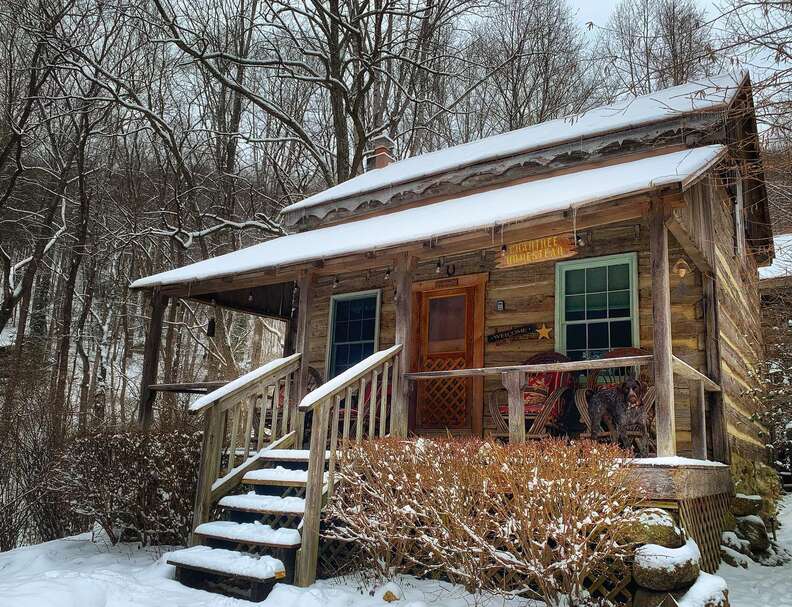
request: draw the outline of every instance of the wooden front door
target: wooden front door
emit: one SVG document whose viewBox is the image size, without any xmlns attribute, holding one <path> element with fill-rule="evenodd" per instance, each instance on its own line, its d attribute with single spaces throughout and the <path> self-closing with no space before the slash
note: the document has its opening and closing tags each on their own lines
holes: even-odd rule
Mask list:
<svg viewBox="0 0 792 607">
<path fill-rule="evenodd" d="M 422 371 L 436 371 L 479 367 L 483 366 L 484 312 L 484 286 L 487 275 L 473 275 L 414 284 L 414 308 L 417 318 L 417 326 L 414 335 L 417 345 L 412 369 Z M 418 382 L 413 430 L 417 432 L 450 431 L 480 435 L 482 430 L 483 398 L 483 378 L 452 378 Z"/>
</svg>

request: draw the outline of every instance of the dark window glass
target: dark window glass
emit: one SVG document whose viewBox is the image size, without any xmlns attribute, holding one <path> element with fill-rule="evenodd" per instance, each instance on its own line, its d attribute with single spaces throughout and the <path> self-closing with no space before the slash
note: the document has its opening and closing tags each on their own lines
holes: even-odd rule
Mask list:
<svg viewBox="0 0 792 607">
<path fill-rule="evenodd" d="M 330 368 L 330 377 L 334 377 L 356 364 L 374 352 L 374 342 L 376 330 L 377 304 L 377 295 L 366 295 L 357 297 L 333 300 L 331 355 Z"/>
</svg>

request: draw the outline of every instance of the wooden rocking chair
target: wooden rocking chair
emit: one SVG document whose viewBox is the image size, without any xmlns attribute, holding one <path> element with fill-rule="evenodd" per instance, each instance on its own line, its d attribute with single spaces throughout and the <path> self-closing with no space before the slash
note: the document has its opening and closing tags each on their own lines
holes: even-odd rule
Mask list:
<svg viewBox="0 0 792 607">
<path fill-rule="evenodd" d="M 568 372 L 528 373 L 523 388 L 524 407 L 526 422 L 530 422 L 525 438 L 538 439 L 546 436 L 560 415 L 563 403 L 563 396 L 571 386 L 571 379 Z M 490 413 L 495 425 L 494 436 L 508 436 L 508 402 L 500 399 L 498 395 L 506 390 L 497 390 L 489 394 L 488 405 Z M 570 361 L 567 357 L 556 352 L 545 352 L 533 356 L 522 364 L 549 364 Z"/>
<path fill-rule="evenodd" d="M 591 421 L 588 410 L 588 395 L 598 390 L 620 385 L 630 376 L 634 376 L 646 387 L 642 400 L 642 405 L 646 411 L 648 428 L 651 429 L 654 425 L 656 393 L 656 389 L 652 383 L 652 375 L 650 371 L 650 366 L 640 366 L 636 373 L 636 367 L 628 366 L 616 368 L 601 369 L 593 371 L 588 374 L 585 387 L 576 388 L 574 399 L 581 421 L 586 426 L 587 432 L 583 437 L 591 437 L 592 433 Z M 602 359 L 608 359 L 631 356 L 648 355 L 652 353 L 644 349 L 630 347 L 614 349 L 603 355 Z M 606 419 L 607 431 L 597 433 L 602 437 L 612 440 L 615 435 L 615 429 L 610 419 Z M 638 428 L 628 428 L 628 436 L 632 439 L 636 439 L 642 436 L 642 430 Z"/>
</svg>

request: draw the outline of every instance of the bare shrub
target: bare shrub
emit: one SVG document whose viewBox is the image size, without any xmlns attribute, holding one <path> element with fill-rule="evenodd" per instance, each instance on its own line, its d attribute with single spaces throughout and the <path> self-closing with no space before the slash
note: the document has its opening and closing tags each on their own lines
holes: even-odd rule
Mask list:
<svg viewBox="0 0 792 607">
<path fill-rule="evenodd" d="M 539 598 L 551 605 L 583 604 L 588 600 L 584 582 L 629 559 L 632 546 L 619 540 L 634 517 L 633 505 L 641 499 L 636 478 L 624 461 L 629 455 L 617 447 L 585 441 L 570 443 L 555 439 L 510 446 L 476 440 L 418 440 L 413 442 L 385 439 L 357 445 L 344 454 L 338 472 L 340 483 L 328 510 L 327 538 L 357 542 L 362 566 L 385 578 L 401 572 L 442 578 L 465 585 L 468 590 L 519 593 Z"/>
<path fill-rule="evenodd" d="M 97 521 L 114 543 L 122 539 L 135 538 L 146 544 L 179 544 L 185 542 L 191 529 L 193 503 L 201 448 L 200 433 L 177 431 L 150 434 L 132 431 L 119 433 L 102 432 L 75 439 L 65 451 L 53 476 L 52 489 L 64 497 L 73 510 L 84 517 L 87 523 Z"/>
</svg>

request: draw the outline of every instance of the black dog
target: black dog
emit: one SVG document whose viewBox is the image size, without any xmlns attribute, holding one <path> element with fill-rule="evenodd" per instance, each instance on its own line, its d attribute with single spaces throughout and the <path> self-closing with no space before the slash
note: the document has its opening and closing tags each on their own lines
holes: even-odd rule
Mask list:
<svg viewBox="0 0 792 607">
<path fill-rule="evenodd" d="M 648 444 L 648 433 L 646 412 L 642 402 L 644 391 L 643 384 L 630 376 L 618 387 L 604 388 L 591 394 L 588 399 L 588 410 L 591 423 L 592 440 L 597 440 L 603 416 L 609 417 L 615 426 L 619 442 L 625 449 L 630 447 L 627 431 L 628 427 L 638 425 L 642 428 L 642 439 L 638 449 L 643 452 L 646 444 Z"/>
</svg>

